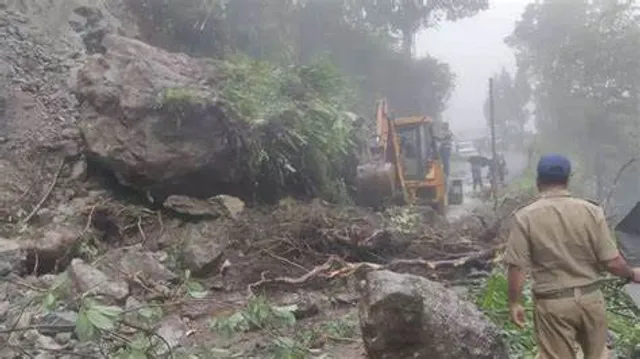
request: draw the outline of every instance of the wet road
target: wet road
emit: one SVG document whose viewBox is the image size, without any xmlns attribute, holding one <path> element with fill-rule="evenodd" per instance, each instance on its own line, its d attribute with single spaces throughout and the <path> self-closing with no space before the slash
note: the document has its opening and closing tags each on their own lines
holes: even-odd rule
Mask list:
<svg viewBox="0 0 640 359">
<path fill-rule="evenodd" d="M 470 170 L 470 166 L 468 162 L 451 162 L 451 170 L 452 178 L 463 178 L 464 203 L 460 205 L 450 205 L 447 212 L 447 217 L 450 221 L 455 220 L 467 214 L 476 207 L 482 204 L 481 200 L 473 196 L 471 175 Z M 509 182 L 515 179 L 525 171 L 527 164 L 527 158 L 525 154 L 514 152 L 507 152 L 505 155 L 505 161 L 507 165 L 507 172 L 506 181 Z M 490 186 L 490 182 L 486 178 L 486 169 L 483 170 L 483 186 Z"/>
</svg>

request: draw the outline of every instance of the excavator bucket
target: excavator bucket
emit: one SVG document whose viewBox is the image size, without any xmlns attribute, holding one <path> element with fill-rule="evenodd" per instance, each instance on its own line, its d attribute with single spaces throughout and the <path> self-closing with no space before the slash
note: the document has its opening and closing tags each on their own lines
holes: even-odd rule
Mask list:
<svg viewBox="0 0 640 359">
<path fill-rule="evenodd" d="M 387 200 L 394 197 L 395 193 L 395 169 L 392 163 L 377 163 L 374 162 L 361 165 L 357 167 L 357 175 L 356 179 L 357 191 L 357 196 L 356 201 L 359 205 L 375 207 L 380 206 Z"/>
<path fill-rule="evenodd" d="M 630 266 L 635 267 L 640 266 L 640 201 L 635 206 L 615 228 L 615 231 L 618 242 L 618 246 L 621 253 Z M 632 283 L 625 285 L 625 289 L 636 305 L 640 307 L 640 285 Z"/>
</svg>

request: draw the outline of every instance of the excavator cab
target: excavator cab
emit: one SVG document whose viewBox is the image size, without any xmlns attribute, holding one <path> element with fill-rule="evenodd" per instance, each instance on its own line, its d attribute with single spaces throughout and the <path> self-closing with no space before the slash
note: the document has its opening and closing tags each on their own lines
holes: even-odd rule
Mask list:
<svg viewBox="0 0 640 359">
<path fill-rule="evenodd" d="M 376 121 L 377 127 L 376 136 L 370 150 L 372 157 L 365 163 L 359 166 L 357 172 L 357 183 L 358 195 L 356 200 L 359 204 L 375 206 L 384 203 L 386 199 L 396 200 L 400 199 L 403 204 L 422 204 L 431 205 L 441 213 L 445 212 L 447 203 L 445 178 L 441 160 L 438 153 L 436 139 L 434 135 L 434 121 L 428 116 L 418 116 L 399 118 L 392 118 L 387 111 L 386 101 L 380 100 L 376 112 Z"/>
</svg>

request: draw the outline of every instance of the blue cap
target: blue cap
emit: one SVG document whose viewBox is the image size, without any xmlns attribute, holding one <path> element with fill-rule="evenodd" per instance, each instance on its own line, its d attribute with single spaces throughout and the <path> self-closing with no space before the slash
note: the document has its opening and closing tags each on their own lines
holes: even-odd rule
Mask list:
<svg viewBox="0 0 640 359">
<path fill-rule="evenodd" d="M 546 180 L 566 180 L 569 176 L 571 172 L 571 163 L 566 157 L 558 154 L 548 154 L 541 157 L 537 166 L 537 174 L 539 179 Z"/>
</svg>

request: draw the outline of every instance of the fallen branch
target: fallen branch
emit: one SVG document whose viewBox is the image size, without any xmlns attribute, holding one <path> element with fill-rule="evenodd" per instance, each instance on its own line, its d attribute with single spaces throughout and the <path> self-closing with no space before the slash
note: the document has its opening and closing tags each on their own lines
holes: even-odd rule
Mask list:
<svg viewBox="0 0 640 359">
<path fill-rule="evenodd" d="M 380 264 L 366 262 L 352 263 L 346 262 L 339 258 L 334 256 L 330 257 L 326 262 L 303 275 L 295 278 L 287 277 L 279 277 L 271 279 L 266 278 L 266 272 L 261 273 L 261 279 L 255 283 L 249 284 L 247 289 L 250 297 L 254 295 L 254 289 L 267 285 L 278 284 L 286 284 L 293 285 L 302 284 L 312 279 L 320 276 L 331 279 L 349 276 L 361 268 L 366 267 L 374 270 L 393 269 L 399 266 L 420 266 L 425 267 L 430 270 L 435 270 L 447 268 L 457 268 L 469 266 L 475 264 L 484 264 L 492 261 L 496 261 L 497 254 L 505 248 L 505 243 L 492 248 L 474 253 L 464 257 L 453 259 L 434 261 L 425 260 L 420 258 L 412 259 L 400 259 L 394 260 L 384 265 Z M 334 264 L 339 264 L 343 267 L 330 271 Z"/>
<path fill-rule="evenodd" d="M 50 196 L 57 183 L 59 176 L 61 173 L 63 168 L 66 161 L 63 159 L 58 167 L 51 184 L 50 185 L 44 195 L 38 203 L 33 209 L 30 213 L 22 222 L 23 228 L 19 231 L 21 232 L 25 231 L 27 226 L 29 222 L 35 215 Z"/>
<path fill-rule="evenodd" d="M 254 283 L 248 285 L 247 289 L 250 297 L 254 295 L 254 289 L 268 284 L 300 284 L 304 283 L 313 278 L 314 278 L 331 269 L 332 265 L 337 263 L 344 264 L 344 261 L 335 256 L 331 256 L 325 263 L 321 265 L 316 267 L 312 270 L 301 276 L 296 278 L 284 277 L 279 277 L 271 279 L 267 279 L 266 276 L 267 272 L 262 272 L 260 280 Z"/>
</svg>

